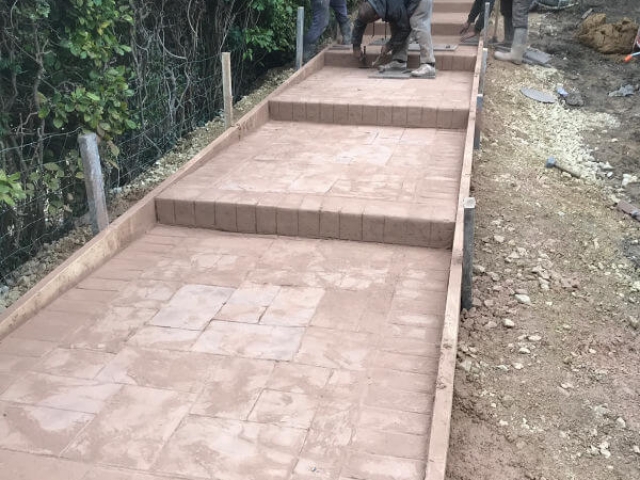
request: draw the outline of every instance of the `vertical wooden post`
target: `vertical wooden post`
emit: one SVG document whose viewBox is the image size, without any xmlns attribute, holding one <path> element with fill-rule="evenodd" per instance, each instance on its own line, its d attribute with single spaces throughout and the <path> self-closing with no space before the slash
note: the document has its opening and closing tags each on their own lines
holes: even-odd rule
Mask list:
<svg viewBox="0 0 640 480">
<path fill-rule="evenodd" d="M 296 59 L 295 66 L 296 70 L 301 69 L 303 62 L 303 56 L 304 44 L 303 40 L 304 22 L 304 7 L 298 7 L 297 14 L 296 41 Z"/>
<path fill-rule="evenodd" d="M 491 7 L 489 2 L 486 2 L 484 6 L 484 17 L 483 40 L 483 47 L 487 47 L 488 41 L 489 29 L 490 15 L 490 11 Z"/>
<path fill-rule="evenodd" d="M 477 96 L 476 111 L 476 115 L 474 137 L 474 149 L 476 150 L 480 149 L 481 143 L 481 130 L 483 107 L 483 94 L 479 93 Z"/>
<path fill-rule="evenodd" d="M 89 133 L 78 136 L 78 140 L 83 166 L 83 171 L 90 217 L 92 228 L 94 235 L 105 229 L 108 225 L 109 221 L 104 188 L 104 184 L 98 148 L 97 137 L 95 133 Z"/>
<path fill-rule="evenodd" d="M 479 85 L 479 93 L 484 94 L 485 81 L 485 77 L 487 65 L 488 57 L 488 48 L 483 48 L 482 60 L 480 76 Z"/>
<path fill-rule="evenodd" d="M 472 197 L 468 197 L 463 201 L 464 213 L 463 257 L 462 298 L 461 300 L 462 308 L 468 310 L 472 307 L 472 288 L 473 266 L 474 240 L 475 214 L 476 200 Z"/>
<path fill-rule="evenodd" d="M 222 65 L 224 112 L 224 124 L 226 129 L 233 125 L 233 103 L 232 84 L 231 67 L 230 52 L 223 52 L 221 58 Z"/>
</svg>

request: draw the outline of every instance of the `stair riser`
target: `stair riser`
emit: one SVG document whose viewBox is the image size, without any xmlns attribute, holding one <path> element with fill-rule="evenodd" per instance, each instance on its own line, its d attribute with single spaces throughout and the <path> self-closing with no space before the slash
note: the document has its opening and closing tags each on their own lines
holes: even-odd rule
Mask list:
<svg viewBox="0 0 640 480">
<path fill-rule="evenodd" d="M 444 36 L 454 36 L 459 35 L 460 29 L 466 18 L 462 17 L 460 22 L 444 21 L 434 21 L 431 26 L 432 30 L 432 35 L 437 36 L 441 35 Z M 365 31 L 365 36 L 381 36 L 389 38 L 391 35 L 390 27 L 387 25 L 385 30 L 385 23 L 381 22 L 369 23 Z"/>
<path fill-rule="evenodd" d="M 435 1 L 433 5 L 433 13 L 437 14 L 440 13 L 463 13 L 467 14 L 470 10 L 472 5 L 472 1 L 450 1 Z"/>
<path fill-rule="evenodd" d="M 464 56 L 453 52 L 435 51 L 436 63 L 436 68 L 441 71 L 464 71 L 473 72 L 475 67 L 476 59 L 474 52 Z M 358 68 L 359 64 L 350 51 L 334 50 L 328 50 L 325 55 L 325 65 L 329 66 L 351 68 Z M 419 66 L 419 52 L 409 51 L 408 68 L 416 68 Z M 367 57 L 370 64 L 376 59 L 378 53 L 376 47 L 372 47 L 368 52 Z"/>
<path fill-rule="evenodd" d="M 274 205 L 262 205 L 257 202 L 251 203 L 234 203 L 228 200 L 203 202 L 199 201 L 158 198 L 156 202 L 158 221 L 163 224 L 212 229 L 249 234 L 278 235 L 294 237 L 349 240 L 414 246 L 443 249 L 451 248 L 455 223 L 412 218 L 405 216 L 390 216 L 379 210 L 371 213 L 364 211 L 341 212 L 339 208 L 323 208 L 304 210 L 299 208 L 281 207 Z"/>
<path fill-rule="evenodd" d="M 404 106 L 379 106 L 354 103 L 350 104 L 336 104 L 300 101 L 292 102 L 275 99 L 270 101 L 269 107 L 271 119 L 279 121 L 302 121 L 346 125 L 392 126 L 410 128 L 424 128 L 467 129 L 469 109 L 443 109 L 436 107 Z"/>
</svg>

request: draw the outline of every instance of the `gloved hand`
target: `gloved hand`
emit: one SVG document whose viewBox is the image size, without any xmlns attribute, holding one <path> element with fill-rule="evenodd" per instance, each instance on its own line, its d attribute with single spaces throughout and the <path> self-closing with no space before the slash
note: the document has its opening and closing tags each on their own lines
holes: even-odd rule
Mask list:
<svg viewBox="0 0 640 480">
<path fill-rule="evenodd" d="M 471 25 L 472 24 L 468 21 L 466 21 L 462 26 L 461 30 L 460 31 L 460 35 L 467 33 Z"/>
</svg>

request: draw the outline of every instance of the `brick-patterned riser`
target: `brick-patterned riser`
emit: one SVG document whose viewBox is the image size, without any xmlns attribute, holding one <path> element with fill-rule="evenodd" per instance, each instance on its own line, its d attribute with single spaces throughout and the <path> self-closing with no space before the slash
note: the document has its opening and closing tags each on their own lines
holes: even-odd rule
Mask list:
<svg viewBox="0 0 640 480">
<path fill-rule="evenodd" d="M 276 98 L 270 101 L 270 118 L 279 121 L 301 121 L 345 125 L 368 125 L 422 128 L 466 129 L 468 119 L 468 108 L 459 107 L 441 108 L 437 106 L 414 106 L 380 105 L 360 103 L 356 100 L 351 103 L 334 103 L 307 100 L 303 99 L 296 102 Z"/>
<path fill-rule="evenodd" d="M 476 58 L 475 51 L 466 49 L 459 48 L 452 51 L 435 51 L 436 62 L 436 66 L 439 71 L 462 71 L 473 72 L 475 66 Z M 353 56 L 350 50 L 337 49 L 335 50 L 328 50 L 325 55 L 325 65 L 329 66 L 351 68 L 359 68 L 358 62 Z M 381 46 L 371 46 L 367 48 L 367 55 L 369 63 L 373 63 L 380 51 Z M 412 51 L 409 53 L 408 68 L 416 68 L 419 64 L 419 53 Z M 375 69 L 370 72 L 375 73 Z"/>
<path fill-rule="evenodd" d="M 214 194 L 205 194 L 195 199 L 190 199 L 183 195 L 179 198 L 173 198 L 169 195 L 160 196 L 156 201 L 159 222 L 163 224 L 212 229 L 249 234 L 274 235 L 309 238 L 336 239 L 405 245 L 444 249 L 450 249 L 453 239 L 454 221 L 441 214 L 436 207 L 375 202 L 371 203 L 337 198 L 320 198 L 316 196 L 260 194 L 255 195 L 235 194 Z"/>
<path fill-rule="evenodd" d="M 434 13 L 431 25 L 433 36 L 459 36 L 461 26 L 466 20 L 468 16 L 464 13 Z M 365 36 L 383 36 L 390 37 L 391 33 L 390 27 L 387 25 L 385 30 L 385 23 L 379 20 L 378 22 L 370 23 L 365 30 Z"/>
</svg>

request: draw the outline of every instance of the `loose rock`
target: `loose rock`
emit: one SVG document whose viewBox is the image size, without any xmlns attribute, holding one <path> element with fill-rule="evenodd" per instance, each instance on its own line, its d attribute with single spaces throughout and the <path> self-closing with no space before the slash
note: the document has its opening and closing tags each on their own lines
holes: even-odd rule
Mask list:
<svg viewBox="0 0 640 480">
<path fill-rule="evenodd" d="M 516 293 L 515 298 L 519 303 L 527 305 L 531 305 L 531 301 L 529 296 L 524 294 L 517 294 Z"/>
<path fill-rule="evenodd" d="M 515 327 L 515 323 L 510 319 L 509 320 L 508 318 L 503 320 L 503 325 L 507 328 L 513 328 Z"/>
</svg>

